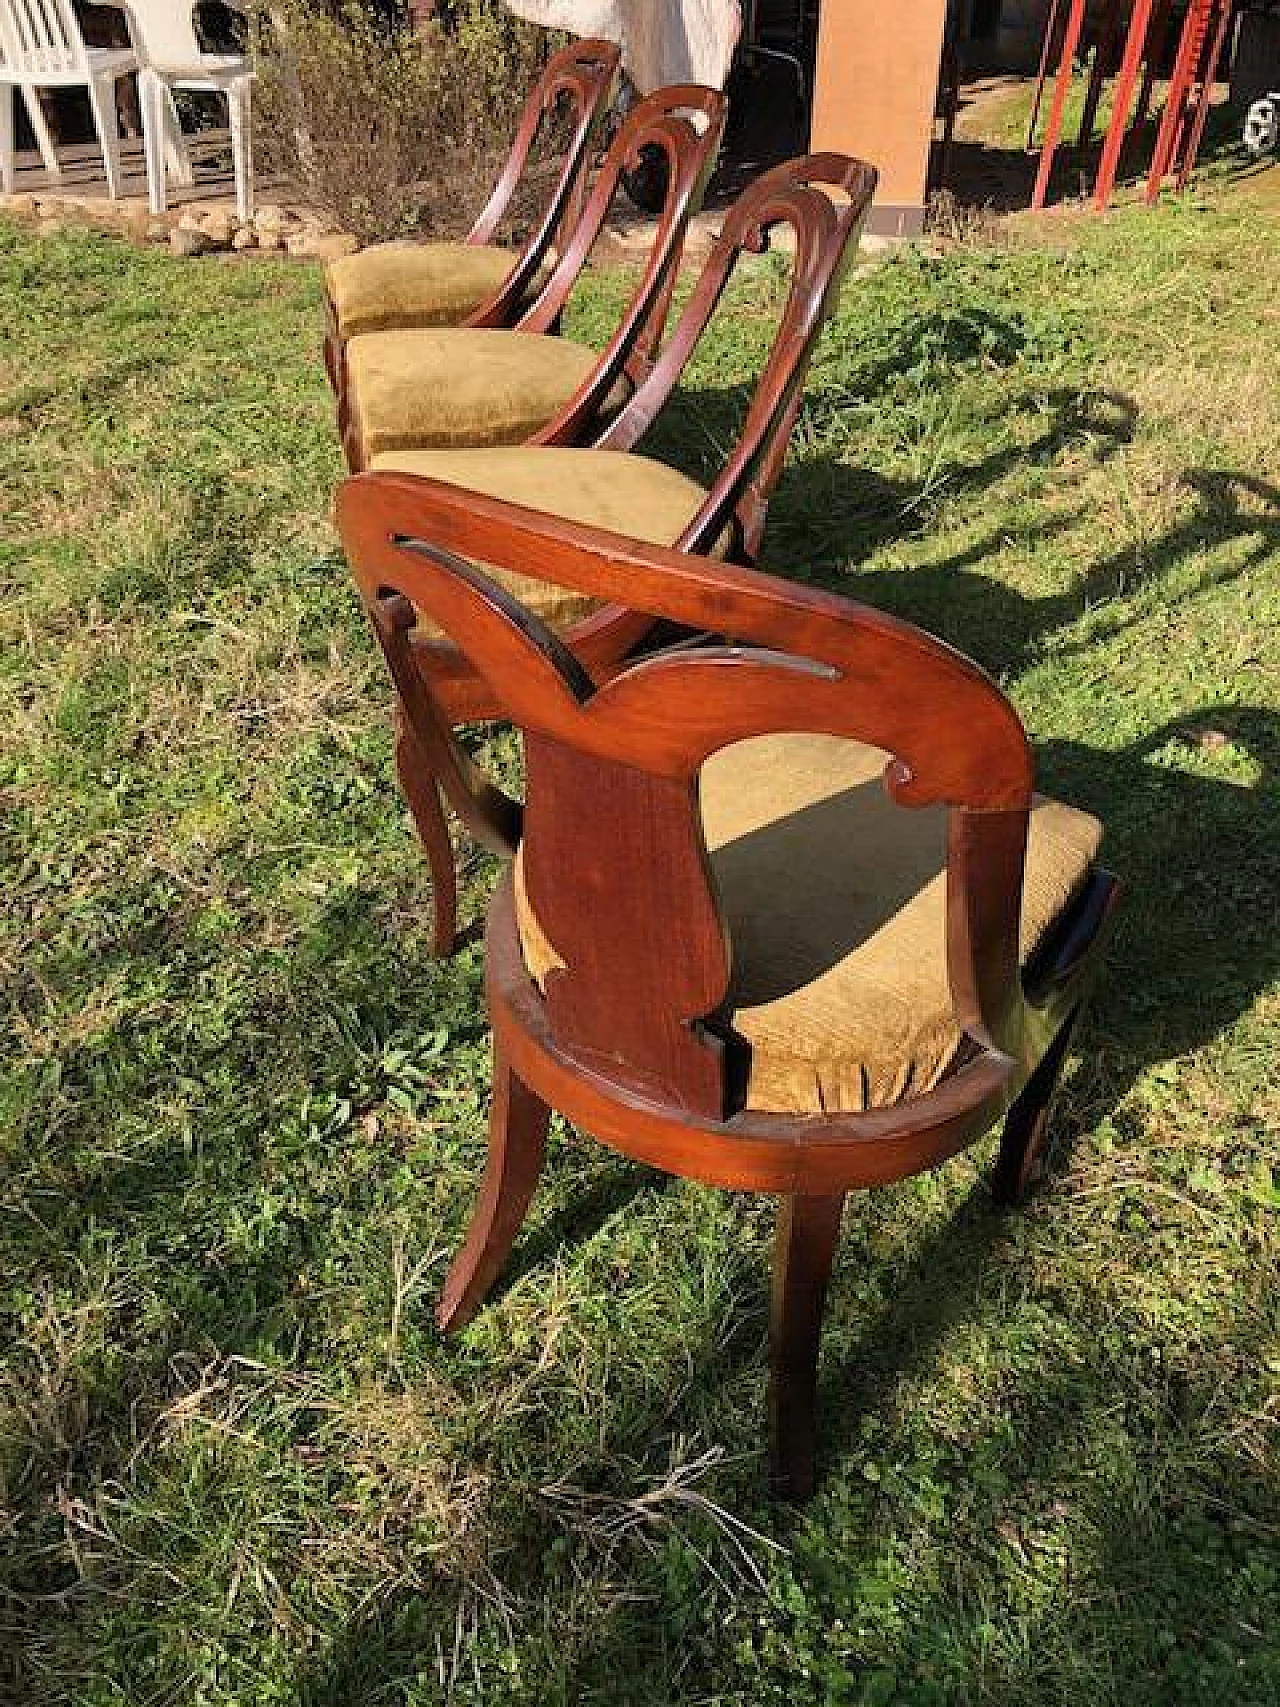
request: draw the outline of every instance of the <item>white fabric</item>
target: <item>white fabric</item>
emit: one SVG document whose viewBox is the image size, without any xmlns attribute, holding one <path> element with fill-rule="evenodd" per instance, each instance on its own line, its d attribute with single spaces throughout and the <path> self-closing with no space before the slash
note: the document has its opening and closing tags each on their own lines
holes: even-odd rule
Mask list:
<svg viewBox="0 0 1280 1707">
<path fill-rule="evenodd" d="M 564 30 L 581 37 L 602 37 L 621 45 L 623 68 L 642 95 L 669 85 L 693 82 L 717 88 L 724 86 L 743 25 L 739 0 L 504 0 L 510 12 L 548 28 Z"/>
</svg>

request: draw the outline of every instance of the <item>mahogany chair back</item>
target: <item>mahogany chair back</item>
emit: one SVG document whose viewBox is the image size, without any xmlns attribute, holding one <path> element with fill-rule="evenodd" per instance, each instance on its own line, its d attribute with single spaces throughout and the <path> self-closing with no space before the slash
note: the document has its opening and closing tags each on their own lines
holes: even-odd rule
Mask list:
<svg viewBox="0 0 1280 1707">
<path fill-rule="evenodd" d="M 636 387 L 648 377 L 661 339 L 681 260 L 689 220 L 698 210 L 716 161 L 728 113 L 727 97 L 720 91 L 693 84 L 669 86 L 645 97 L 631 108 L 610 143 L 580 215 L 546 283 L 514 323 L 519 331 L 553 333 L 612 208 L 624 193 L 624 174 L 657 157 L 665 169 L 665 191 L 643 273 L 587 386 L 581 408 L 584 416 L 591 414 L 624 373 Z"/>
<path fill-rule="evenodd" d="M 758 555 L 770 497 L 784 461 L 815 343 L 857 250 L 857 240 L 876 187 L 875 169 L 851 157 L 827 152 L 782 163 L 755 180 L 732 205 L 675 328 L 652 368 L 624 407 L 595 440 L 599 448 L 633 450 L 665 407 L 713 318 L 743 254 L 768 251 L 781 227 L 790 231 L 789 288 L 736 445 L 702 507 L 678 543 L 681 549 L 705 553 L 730 523 L 736 522 L 739 554 L 750 562 Z M 532 442 L 546 444 L 573 443 L 587 405 L 575 397 Z"/>
<path fill-rule="evenodd" d="M 615 86 L 621 51 L 614 42 L 595 38 L 574 40 L 550 56 L 527 95 L 508 157 L 489 197 L 465 239 L 472 244 L 492 244 L 528 167 L 530 156 L 541 126 L 559 114 L 569 123 L 567 144 L 551 200 L 562 201 L 566 188 L 579 181 L 587 160 L 592 130 Z"/>
<path fill-rule="evenodd" d="M 564 152 L 552 191 L 500 289 L 470 317 L 470 324 L 482 326 L 508 325 L 526 299 L 531 286 L 554 243 L 565 241 L 579 218 L 593 134 L 616 84 L 621 50 L 614 42 L 600 39 L 574 40 L 551 56 L 527 96 L 510 153 L 488 199 L 464 241 L 471 245 L 493 244 L 527 171 L 535 142 L 542 128 L 560 117 L 567 130 Z"/>
<path fill-rule="evenodd" d="M 464 241 L 475 246 L 492 244 L 529 170 L 531 156 L 540 133 L 558 119 L 565 127 L 564 149 L 552 189 L 520 249 L 513 252 L 511 268 L 501 285 L 471 313 L 466 324 L 485 327 L 508 326 L 528 303 L 530 292 L 556 242 L 564 243 L 580 215 L 594 132 L 616 83 L 620 58 L 619 45 L 606 40 L 577 39 L 551 56 L 526 97 L 512 146 L 498 179 Z M 344 383 L 343 352 L 344 340 L 332 302 L 328 302 L 324 357 L 331 387 L 341 395 Z"/>
<path fill-rule="evenodd" d="M 725 215 L 724 224 L 669 340 L 622 410 L 593 441 L 600 450 L 632 451 L 660 416 L 710 323 L 743 254 L 767 251 L 781 226 L 790 232 L 790 285 L 736 445 L 703 505 L 678 542 L 682 551 L 708 551 L 730 523 L 736 524 L 737 555 L 754 563 L 802 397 L 813 349 L 857 250 L 857 239 L 876 189 L 876 169 L 842 154 L 813 154 L 775 166 L 747 187 Z M 531 440 L 532 444 L 575 444 L 596 400 L 596 386 L 577 395 Z"/>
<path fill-rule="evenodd" d="M 416 739 L 440 774 L 468 767 L 461 747 L 420 687 L 409 644 L 419 612 L 441 628 L 491 690 L 500 716 L 520 728 L 525 746 L 526 804 L 489 805 L 521 847 L 528 903 L 566 963 L 546 980 L 550 1029 L 565 1056 L 671 1105 L 717 1119 L 732 1115 L 734 1035 L 719 1016 L 728 988 L 732 949 L 709 874 L 698 812 L 698 769 L 719 748 L 759 735 L 799 731 L 848 736 L 890 753 L 885 785 L 903 808 L 937 803 L 948 807 L 949 965 L 957 1019 L 968 1034 L 1017 1053 L 1010 1027 L 1018 1006 L 1017 926 L 1032 771 L 1029 747 L 1014 709 L 977 666 L 918 629 L 842 598 L 734 566 L 620 540 L 428 480 L 386 474 L 357 476 L 342 486 L 337 512 L 347 552 Z M 722 628 L 736 643 L 656 654 L 633 663 L 600 687 L 559 637 L 476 564 L 511 570 L 631 607 L 687 629 Z"/>
</svg>

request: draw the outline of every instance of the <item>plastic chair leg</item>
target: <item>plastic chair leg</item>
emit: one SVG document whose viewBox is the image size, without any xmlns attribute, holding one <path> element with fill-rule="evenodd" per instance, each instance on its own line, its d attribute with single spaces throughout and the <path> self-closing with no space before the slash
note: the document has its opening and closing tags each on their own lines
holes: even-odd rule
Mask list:
<svg viewBox="0 0 1280 1707">
<path fill-rule="evenodd" d="M 238 216 L 241 221 L 248 221 L 253 215 L 254 195 L 251 120 L 251 82 L 247 77 L 231 84 L 228 90 L 229 116 Z"/>
<path fill-rule="evenodd" d="M 112 200 L 121 199 L 122 185 L 119 125 L 115 102 L 115 78 L 92 78 L 87 86 L 94 123 L 103 154 L 108 193 Z"/>
<path fill-rule="evenodd" d="M 182 130 L 180 118 L 172 89 L 159 78 L 156 102 L 158 119 L 160 123 L 166 167 L 179 187 L 191 187 L 195 181 L 195 172 Z"/>
<path fill-rule="evenodd" d="M 5 195 L 13 194 L 15 173 L 15 119 L 14 104 L 17 90 L 11 85 L 2 85 L 0 89 L 0 187 Z"/>
<path fill-rule="evenodd" d="M 56 180 L 62 177 L 62 167 L 36 88 L 23 84 L 21 90 L 28 116 L 47 175 Z"/>
<path fill-rule="evenodd" d="M 150 212 L 155 216 L 164 213 L 167 203 L 166 164 L 162 134 L 164 89 L 154 74 L 144 70 L 139 74 L 139 92 Z"/>
</svg>

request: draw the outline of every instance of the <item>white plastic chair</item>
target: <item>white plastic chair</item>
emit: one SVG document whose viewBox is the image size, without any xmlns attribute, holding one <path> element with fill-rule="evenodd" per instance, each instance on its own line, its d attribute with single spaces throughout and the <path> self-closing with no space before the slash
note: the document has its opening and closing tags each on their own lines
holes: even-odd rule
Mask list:
<svg viewBox="0 0 1280 1707">
<path fill-rule="evenodd" d="M 113 200 L 121 196 L 120 138 L 114 86 L 119 78 L 140 69 L 136 48 L 97 48 L 87 46 L 71 0 L 0 0 L 0 184 L 7 195 L 13 191 L 15 167 L 14 93 L 22 96 L 46 171 L 56 181 L 63 171 L 36 91 L 41 88 L 86 86 L 95 127 L 103 153 L 108 192 Z M 150 173 L 151 150 L 145 105 L 143 124 Z"/>
<path fill-rule="evenodd" d="M 242 221 L 251 218 L 253 210 L 253 172 L 251 142 L 251 89 L 253 73 L 249 59 L 241 54 L 203 52 L 194 25 L 194 0 L 126 0 L 131 29 L 143 63 L 139 75 L 139 92 L 149 150 L 148 171 L 152 213 L 164 212 L 167 198 L 163 154 L 165 139 L 177 145 L 179 182 L 192 183 L 191 166 L 183 145 L 171 91 L 178 89 L 220 92 L 227 97 L 238 215 Z M 242 6 L 231 3 L 231 10 L 244 11 Z"/>
</svg>

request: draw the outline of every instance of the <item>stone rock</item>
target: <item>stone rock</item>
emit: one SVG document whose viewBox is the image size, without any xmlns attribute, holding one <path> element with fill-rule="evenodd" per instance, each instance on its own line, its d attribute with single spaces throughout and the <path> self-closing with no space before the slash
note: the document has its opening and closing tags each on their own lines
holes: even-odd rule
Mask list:
<svg viewBox="0 0 1280 1707">
<path fill-rule="evenodd" d="M 229 244 L 237 227 L 235 216 L 229 211 L 218 210 L 204 215 L 200 222 L 200 227 L 217 245 L 222 246 Z"/>
<path fill-rule="evenodd" d="M 235 230 L 231 238 L 230 245 L 233 251 L 247 251 L 257 246 L 258 242 L 257 234 L 250 225 L 242 225 Z"/>
<path fill-rule="evenodd" d="M 128 219 L 128 210 L 117 203 L 105 202 L 92 205 L 83 203 L 71 205 L 68 209 L 72 216 L 82 224 L 107 232 L 119 232 Z"/>
<path fill-rule="evenodd" d="M 197 211 L 189 208 L 182 212 L 177 222 L 177 229 L 193 231 L 203 231 L 202 215 Z"/>
<path fill-rule="evenodd" d="M 213 240 L 203 230 L 179 224 L 169 235 L 170 249 L 175 256 L 186 258 L 200 255 L 210 251 L 215 247 Z"/>
<path fill-rule="evenodd" d="M 149 241 L 159 243 L 168 243 L 170 235 L 170 227 L 167 221 L 158 217 L 148 222 L 146 228 L 146 236 Z"/>
<path fill-rule="evenodd" d="M 151 222 L 152 217 L 147 207 L 134 204 L 125 204 L 118 213 L 118 224 L 133 241 L 145 241 Z"/>
<path fill-rule="evenodd" d="M 260 251 L 281 251 L 284 247 L 284 240 L 279 230 L 274 229 L 260 230 L 256 234 L 257 246 Z"/>
<path fill-rule="evenodd" d="M 7 213 L 22 217 L 33 217 L 37 212 L 38 203 L 32 194 L 16 193 L 0 198 L 0 204 Z"/>
<path fill-rule="evenodd" d="M 267 232 L 282 232 L 294 222 L 287 210 L 273 204 L 268 204 L 258 208 L 254 217 L 254 223 L 260 235 Z"/>
<path fill-rule="evenodd" d="M 292 234 L 286 238 L 285 245 L 291 258 L 330 261 L 356 253 L 360 246 L 357 238 L 347 233 L 324 233 L 313 228 Z"/>
</svg>

